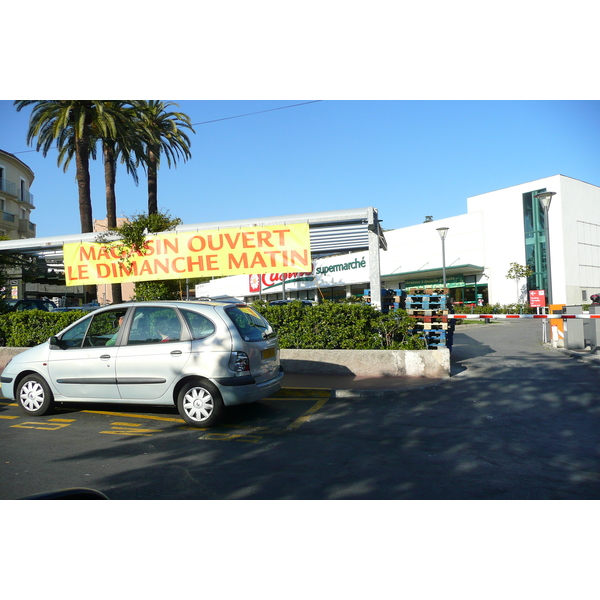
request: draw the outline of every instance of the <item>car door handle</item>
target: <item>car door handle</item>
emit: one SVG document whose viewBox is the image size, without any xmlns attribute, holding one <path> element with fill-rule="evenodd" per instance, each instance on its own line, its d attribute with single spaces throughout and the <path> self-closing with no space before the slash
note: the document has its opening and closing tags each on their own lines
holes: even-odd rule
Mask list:
<svg viewBox="0 0 600 600">
<path fill-rule="evenodd" d="M 111 358 L 111 355 L 101 355 L 100 358 L 102 360 L 107 360 Z"/>
<path fill-rule="evenodd" d="M 175 350 L 170 353 L 173 356 L 178 356 L 182 354 L 182 351 L 180 350 Z"/>
</svg>

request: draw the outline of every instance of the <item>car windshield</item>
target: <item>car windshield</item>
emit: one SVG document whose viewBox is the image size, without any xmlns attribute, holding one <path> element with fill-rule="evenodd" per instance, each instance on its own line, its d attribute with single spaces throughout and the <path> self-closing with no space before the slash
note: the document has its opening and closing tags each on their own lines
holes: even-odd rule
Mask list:
<svg viewBox="0 0 600 600">
<path fill-rule="evenodd" d="M 225 312 L 234 324 L 237 329 L 245 341 L 259 341 L 277 336 L 276 334 L 264 317 L 248 306 L 239 306 L 229 306 L 225 308 Z"/>
</svg>

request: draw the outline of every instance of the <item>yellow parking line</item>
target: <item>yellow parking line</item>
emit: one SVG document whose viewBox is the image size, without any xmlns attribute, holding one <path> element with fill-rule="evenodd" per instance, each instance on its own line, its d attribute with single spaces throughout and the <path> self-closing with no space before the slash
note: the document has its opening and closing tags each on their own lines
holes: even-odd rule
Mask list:
<svg viewBox="0 0 600 600">
<path fill-rule="evenodd" d="M 304 423 L 315 413 L 327 402 L 328 398 L 323 399 L 318 401 L 300 417 L 288 426 L 287 429 L 295 429 Z"/>
<path fill-rule="evenodd" d="M 145 419 L 170 422 L 184 423 L 183 419 L 179 418 L 161 417 L 151 415 L 135 414 L 126 414 L 117 412 L 103 411 L 84 410 L 80 412 L 86 413 L 112 416 L 116 416 L 132 418 Z"/>
<path fill-rule="evenodd" d="M 18 416 L 8 416 L 0 415 L 0 419 L 16 419 L 20 417 Z"/>
</svg>

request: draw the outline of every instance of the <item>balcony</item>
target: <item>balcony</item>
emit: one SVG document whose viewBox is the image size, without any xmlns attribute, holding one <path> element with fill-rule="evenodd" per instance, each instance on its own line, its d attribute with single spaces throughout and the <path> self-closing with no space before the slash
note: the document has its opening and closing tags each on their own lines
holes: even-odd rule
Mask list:
<svg viewBox="0 0 600 600">
<path fill-rule="evenodd" d="M 18 227 L 18 231 L 19 235 L 23 238 L 30 238 L 36 236 L 36 226 L 35 224 L 25 220 L 19 220 Z"/>
<path fill-rule="evenodd" d="M 3 211 L 3 220 L 5 221 L 14 223 L 15 221 L 15 215 L 7 212 L 5 211 Z"/>
<path fill-rule="evenodd" d="M 5 179 L 0 179 L 0 191 L 4 192 L 13 196 L 17 196 L 16 187 L 15 183 L 7 180 Z"/>
<path fill-rule="evenodd" d="M 26 190 L 24 189 L 20 189 L 19 192 L 19 197 L 20 201 L 25 202 L 34 207 L 34 204 L 33 195 Z"/>
<path fill-rule="evenodd" d="M 5 179 L 0 179 L 0 191 L 13 196 L 17 197 L 20 201 L 28 204 L 34 208 L 34 201 L 33 196 L 28 190 L 21 188 L 17 190 L 17 187 L 15 183 Z"/>
</svg>

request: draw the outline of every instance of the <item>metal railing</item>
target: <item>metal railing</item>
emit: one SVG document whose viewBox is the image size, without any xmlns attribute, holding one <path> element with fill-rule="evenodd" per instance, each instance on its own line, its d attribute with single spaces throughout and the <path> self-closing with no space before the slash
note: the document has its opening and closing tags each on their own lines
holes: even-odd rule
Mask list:
<svg viewBox="0 0 600 600">
<path fill-rule="evenodd" d="M 0 179 L 0 191 L 5 192 L 12 195 L 17 195 L 16 191 L 16 187 L 15 183 L 5 179 Z"/>
<path fill-rule="evenodd" d="M 17 187 L 15 183 L 11 181 L 4 179 L 0 179 L 0 191 L 1 191 L 14 196 L 17 196 L 20 201 L 26 202 L 34 207 L 34 199 L 33 195 L 28 190 L 21 188 L 17 191 Z"/>
<path fill-rule="evenodd" d="M 33 206 L 34 205 L 33 196 L 30 192 L 24 189 L 20 189 L 19 192 L 19 196 L 21 201 L 26 202 Z"/>
</svg>

